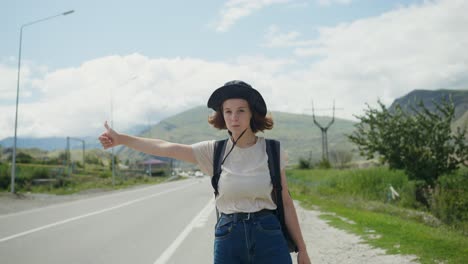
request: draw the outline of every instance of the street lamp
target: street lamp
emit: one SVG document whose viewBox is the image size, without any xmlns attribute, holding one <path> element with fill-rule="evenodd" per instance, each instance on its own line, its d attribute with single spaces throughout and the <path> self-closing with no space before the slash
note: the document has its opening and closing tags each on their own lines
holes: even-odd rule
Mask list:
<svg viewBox="0 0 468 264">
<path fill-rule="evenodd" d="M 113 110 L 113 96 L 112 87 L 110 87 L 110 101 L 111 99 L 110 106 L 110 112 L 111 124 L 111 128 L 114 129 L 114 125 Z M 111 156 L 112 166 L 112 185 L 115 186 L 115 161 L 114 148 L 111 149 L 112 153 L 111 151 L 112 158 Z M 138 78 L 139 77 L 135 75 L 125 81 L 116 87 L 121 87 Z"/>
<path fill-rule="evenodd" d="M 19 95 L 20 73 L 21 60 L 22 40 L 22 36 L 23 28 L 34 24 L 54 18 L 59 16 L 72 14 L 75 10 L 72 10 L 55 15 L 27 23 L 22 25 L 20 29 L 19 48 L 18 64 L 17 83 L 17 91 L 16 104 L 15 121 L 14 140 L 12 158 L 11 184 L 11 192 L 14 193 L 15 191 L 15 185 L 16 163 L 16 158 L 17 136 L 17 127 L 18 111 Z"/>
</svg>

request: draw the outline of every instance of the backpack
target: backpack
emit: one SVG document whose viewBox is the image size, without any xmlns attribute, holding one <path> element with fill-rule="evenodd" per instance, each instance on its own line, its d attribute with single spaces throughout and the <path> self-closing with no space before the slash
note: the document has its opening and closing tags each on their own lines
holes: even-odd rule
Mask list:
<svg viewBox="0 0 468 264">
<path fill-rule="evenodd" d="M 276 213 L 280 223 L 283 234 L 287 242 L 289 251 L 292 252 L 298 252 L 297 246 L 293 240 L 287 229 L 285 222 L 282 195 L 280 164 L 280 141 L 269 139 L 265 139 L 266 143 L 266 150 L 268 157 L 268 165 L 270 173 L 271 181 L 273 185 L 273 194 L 274 200 L 277 206 Z M 213 165 L 213 175 L 211 182 L 214 189 L 215 197 L 218 195 L 218 184 L 221 172 L 221 167 L 222 157 L 225 151 L 228 139 L 216 141 L 214 146 Z M 216 207 L 217 217 L 219 220 L 219 213 Z"/>
</svg>

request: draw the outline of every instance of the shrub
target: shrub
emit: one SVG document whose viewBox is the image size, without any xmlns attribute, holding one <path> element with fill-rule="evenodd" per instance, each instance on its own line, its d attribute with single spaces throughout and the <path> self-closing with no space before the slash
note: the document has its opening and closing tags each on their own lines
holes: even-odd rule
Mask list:
<svg viewBox="0 0 468 264">
<path fill-rule="evenodd" d="M 49 167 L 43 167 L 39 165 L 38 166 L 24 165 L 17 165 L 15 183 L 15 189 L 18 191 L 29 191 L 31 187 L 34 180 L 37 179 L 46 179 L 50 178 Z"/>
<path fill-rule="evenodd" d="M 445 223 L 466 228 L 468 221 L 468 170 L 460 170 L 456 174 L 444 175 L 438 179 L 438 183 L 432 194 L 431 205 L 431 209 L 432 213 Z M 468 230 L 464 230 L 465 234 Z"/>
<path fill-rule="evenodd" d="M 101 160 L 102 159 L 100 159 L 96 156 L 93 154 L 94 155 L 88 154 L 85 155 L 85 160 L 86 164 L 90 164 L 101 165 L 103 164 Z"/>
<path fill-rule="evenodd" d="M 312 168 L 312 165 L 310 160 L 309 159 L 301 158 L 299 160 L 298 168 L 301 169 L 308 169 Z"/>
<path fill-rule="evenodd" d="M 49 170 L 46 168 L 42 168 L 38 167 L 40 168 L 35 168 L 32 170 L 31 179 L 44 179 L 49 178 Z"/>
<path fill-rule="evenodd" d="M 65 176 L 61 176 L 59 177 L 58 177 L 53 186 L 55 188 L 62 188 L 71 185 L 72 181 L 71 179 Z"/>
<path fill-rule="evenodd" d="M 320 169 L 330 169 L 331 167 L 331 163 L 328 161 L 330 160 L 325 159 L 321 160 L 321 161 L 317 163 L 316 167 Z"/>
<path fill-rule="evenodd" d="M 400 192 L 400 196 L 399 205 L 403 207 L 408 208 L 420 209 L 424 208 L 424 205 L 417 201 L 415 193 L 417 188 L 416 183 L 415 181 L 408 181 L 408 183 L 401 186 Z"/>
<path fill-rule="evenodd" d="M 28 163 L 26 164 L 32 163 L 33 159 L 34 158 L 30 155 L 22 152 L 19 152 L 16 156 L 16 162 L 19 163 Z"/>
<path fill-rule="evenodd" d="M 11 181 L 11 171 L 10 167 L 6 164 L 0 164 L 0 189 L 7 190 Z"/>
<path fill-rule="evenodd" d="M 110 178 L 112 176 L 112 172 L 110 171 L 103 171 L 99 172 L 99 177 L 103 179 Z"/>
</svg>

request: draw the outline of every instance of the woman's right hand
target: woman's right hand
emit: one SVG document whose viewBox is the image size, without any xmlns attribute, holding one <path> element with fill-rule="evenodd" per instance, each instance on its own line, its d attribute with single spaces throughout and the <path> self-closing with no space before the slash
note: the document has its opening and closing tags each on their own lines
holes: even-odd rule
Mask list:
<svg viewBox="0 0 468 264">
<path fill-rule="evenodd" d="M 106 131 L 102 133 L 99 137 L 99 140 L 104 149 L 106 149 L 114 147 L 120 144 L 119 139 L 120 134 L 119 134 L 111 128 L 109 126 L 107 122 L 107 120 L 104 125 L 104 126 L 106 129 Z"/>
</svg>

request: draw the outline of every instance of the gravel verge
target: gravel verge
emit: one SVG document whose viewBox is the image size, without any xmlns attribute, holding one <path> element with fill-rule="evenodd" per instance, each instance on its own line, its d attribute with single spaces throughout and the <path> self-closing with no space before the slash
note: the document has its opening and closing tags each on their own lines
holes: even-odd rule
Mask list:
<svg viewBox="0 0 468 264">
<path fill-rule="evenodd" d="M 336 228 L 331 226 L 319 216 L 325 213 L 315 210 L 306 210 L 296 203 L 296 208 L 302 231 L 312 263 L 317 264 L 364 264 L 395 264 L 418 263 L 417 256 L 411 255 L 390 255 L 385 253 L 385 251 L 379 248 L 374 248 L 365 242 L 361 237 Z M 294 258 L 294 263 L 297 263 Z"/>
</svg>

